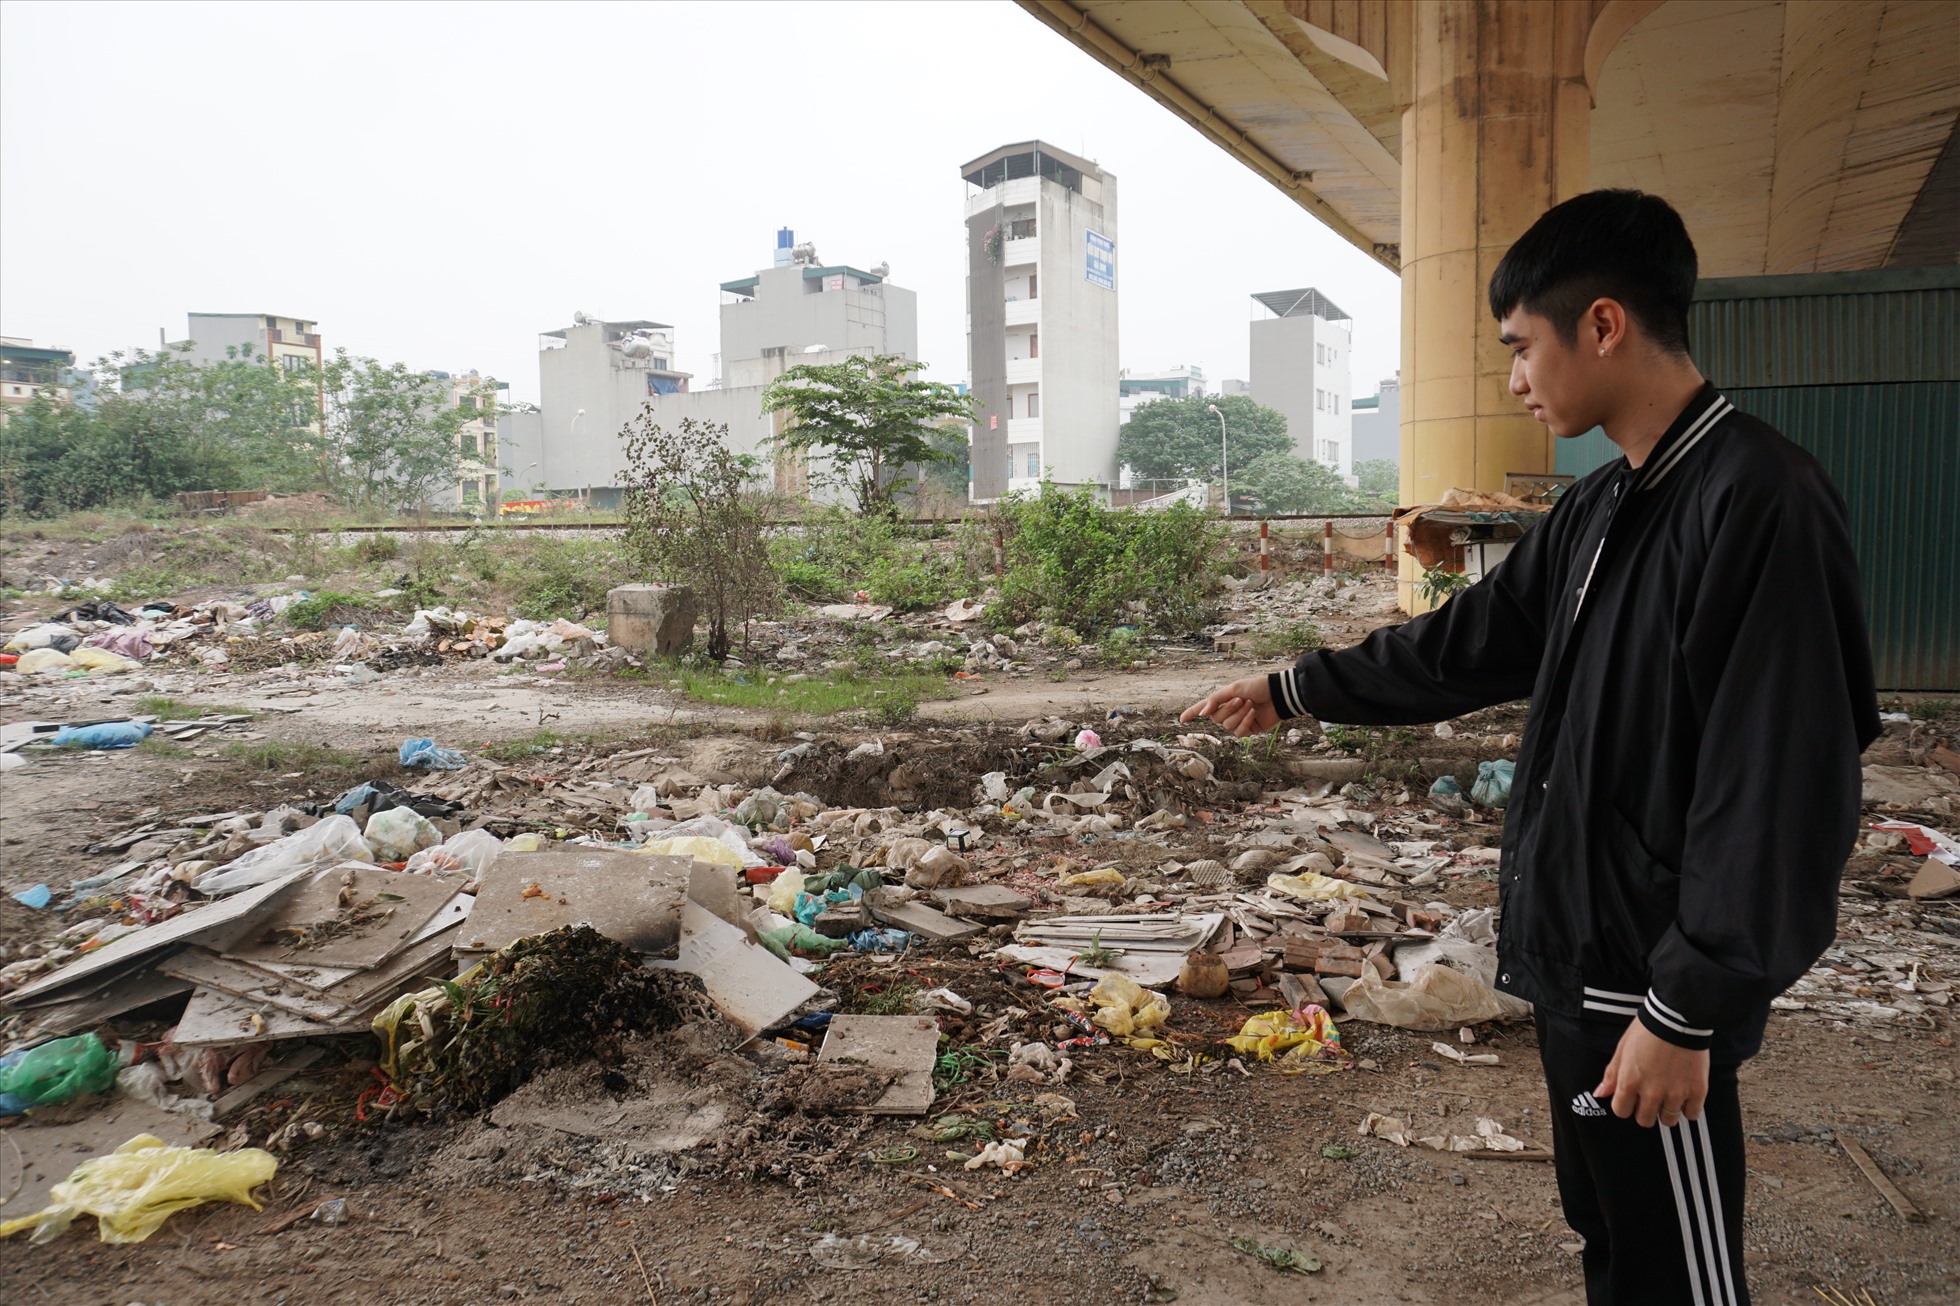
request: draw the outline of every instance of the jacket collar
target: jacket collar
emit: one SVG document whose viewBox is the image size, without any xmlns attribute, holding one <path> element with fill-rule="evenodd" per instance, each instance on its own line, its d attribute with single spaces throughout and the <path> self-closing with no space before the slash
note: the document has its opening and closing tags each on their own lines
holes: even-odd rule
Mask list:
<svg viewBox="0 0 1960 1306">
<path fill-rule="evenodd" d="M 1658 486 L 1734 407 L 1708 382 L 1689 403 L 1657 444 L 1636 474 L 1633 489 L 1637 492 L 1650 490 Z"/>
</svg>

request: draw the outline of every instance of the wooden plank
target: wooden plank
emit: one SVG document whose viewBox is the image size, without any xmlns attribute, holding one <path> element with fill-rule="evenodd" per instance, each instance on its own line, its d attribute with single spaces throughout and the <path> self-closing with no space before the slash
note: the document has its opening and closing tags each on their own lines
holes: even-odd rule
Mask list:
<svg viewBox="0 0 1960 1306">
<path fill-rule="evenodd" d="M 365 1023 L 352 1016 L 333 1022 L 314 1021 L 270 1004 L 255 1003 L 209 987 L 197 987 L 170 1039 L 181 1048 L 238 1045 L 344 1033 L 365 1028 Z"/>
<path fill-rule="evenodd" d="M 1902 1218 L 1909 1222 L 1923 1222 L 1926 1218 L 1884 1174 L 1860 1145 L 1840 1132 L 1837 1136 L 1842 1147 L 1871 1184 L 1888 1202 Z"/>
<path fill-rule="evenodd" d="M 452 951 L 458 936 L 455 926 L 412 945 L 380 968 L 360 974 L 327 989 L 322 996 L 352 1007 L 364 1007 L 380 996 L 392 997 L 413 987 L 420 988 L 424 978 L 447 978 L 457 973 Z"/>
<path fill-rule="evenodd" d="M 937 1053 L 939 1034 L 936 1020 L 928 1016 L 891 1016 L 839 1015 L 830 1021 L 818 1060 L 819 1064 L 847 1061 L 861 1063 L 872 1069 L 891 1072 L 899 1076 L 874 1103 L 844 1110 L 858 1114 L 923 1115 L 931 1108 L 935 1093 L 931 1076 Z"/>
<path fill-rule="evenodd" d="M 244 1000 L 255 1006 L 268 1004 L 312 1021 L 331 1024 L 350 1014 L 347 1007 L 316 992 L 243 963 L 233 962 L 201 949 L 190 949 L 158 964 L 159 971 Z"/>
<path fill-rule="evenodd" d="M 328 968 L 374 968 L 398 953 L 456 896 L 462 878 L 409 875 L 361 862 L 349 862 L 321 870 L 284 900 L 257 930 L 223 953 L 229 959 L 250 962 L 270 961 Z M 340 927 L 345 931 L 312 945 L 299 945 L 300 931 L 315 932 Z"/>
<path fill-rule="evenodd" d="M 177 945 L 198 942 L 220 947 L 249 932 L 256 922 L 272 912 L 284 895 L 313 872 L 309 867 L 189 911 L 116 940 L 72 962 L 48 976 L 17 989 L 10 997 L 14 1003 L 66 987 L 85 977 Z"/>
<path fill-rule="evenodd" d="M 885 891 L 874 890 L 865 896 L 865 903 L 879 924 L 908 931 L 936 941 L 959 941 L 981 934 L 982 927 L 973 923 L 959 920 L 918 901 L 896 901 Z"/>
</svg>

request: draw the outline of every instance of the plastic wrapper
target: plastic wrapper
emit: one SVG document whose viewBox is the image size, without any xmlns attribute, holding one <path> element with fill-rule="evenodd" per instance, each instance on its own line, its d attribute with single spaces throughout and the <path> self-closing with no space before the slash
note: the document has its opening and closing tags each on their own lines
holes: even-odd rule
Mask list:
<svg viewBox="0 0 1960 1306">
<path fill-rule="evenodd" d="M 1162 1043 L 1152 1035 L 1167 1022 L 1170 1014 L 1170 1003 L 1163 995 L 1143 988 L 1127 976 L 1112 972 L 1099 980 L 1089 995 L 1089 1001 L 1096 1009 L 1090 1018 L 1094 1024 L 1132 1047 L 1149 1049 Z"/>
<path fill-rule="evenodd" d="M 771 910 L 782 916 L 792 917 L 797 897 L 806 891 L 806 877 L 799 868 L 789 868 L 771 882 L 767 904 Z"/>
<path fill-rule="evenodd" d="M 467 759 L 460 751 L 438 747 L 430 738 L 412 738 L 404 741 L 399 752 L 399 764 L 405 768 L 421 767 L 433 770 L 450 770 L 461 769 L 467 766 Z"/>
<path fill-rule="evenodd" d="M 168 1146 L 154 1136 L 141 1133 L 106 1156 L 87 1160 L 51 1190 L 52 1204 L 40 1212 L 0 1223 L 0 1238 L 32 1228 L 31 1243 L 42 1244 L 60 1236 L 79 1215 L 96 1215 L 102 1243 L 144 1242 L 172 1213 L 210 1201 L 229 1201 L 259 1207 L 250 1192 L 273 1178 L 278 1166 L 274 1156 L 256 1147 L 229 1152 Z"/>
<path fill-rule="evenodd" d="M 154 649 L 151 632 L 145 629 L 125 628 L 100 631 L 90 635 L 84 642 L 84 646 L 101 649 L 138 661 L 147 661 L 153 654 Z"/>
<path fill-rule="evenodd" d="M 24 654 L 30 651 L 45 649 L 63 651 L 72 650 L 80 645 L 82 639 L 70 627 L 57 623 L 42 623 L 22 630 L 10 637 L 3 647 L 6 652 Z"/>
<path fill-rule="evenodd" d="M 309 827 L 250 851 L 223 867 L 198 877 L 191 886 L 204 895 L 220 895 L 267 882 L 301 868 L 331 865 L 345 861 L 373 862 L 374 856 L 359 827 L 350 816 L 334 814 Z"/>
<path fill-rule="evenodd" d="M 1370 968 L 1340 996 L 1348 1016 L 1408 1030 L 1439 1031 L 1490 1020 L 1522 1017 L 1530 1013 L 1529 1003 L 1497 991 L 1477 978 L 1434 961 L 1416 969 L 1408 983 L 1384 981 Z"/>
<path fill-rule="evenodd" d="M 478 829 L 464 832 L 435 846 L 419 850 L 407 859 L 406 872 L 428 874 L 461 871 L 479 877 L 505 847 L 504 843 L 487 830 Z"/>
<path fill-rule="evenodd" d="M 369 817 L 363 834 L 377 862 L 405 862 L 418 851 L 435 847 L 442 842 L 441 832 L 427 818 L 407 807 L 396 807 L 375 813 Z"/>
<path fill-rule="evenodd" d="M 792 954 L 821 958 L 851 946 L 850 939 L 825 937 L 804 924 L 795 924 L 780 929 L 759 933 L 757 938 L 768 950 L 786 962 Z"/>
<path fill-rule="evenodd" d="M 71 745 L 94 749 L 120 749 L 133 747 L 152 734 L 152 726 L 143 722 L 111 722 L 79 727 L 64 727 L 54 735 L 52 742 L 59 746 Z"/>
<path fill-rule="evenodd" d="M 73 666 L 101 675 L 120 674 L 138 670 L 141 664 L 120 654 L 102 648 L 85 646 L 77 649 L 68 655 Z"/>
<path fill-rule="evenodd" d="M 1508 759 L 1478 763 L 1478 778 L 1471 789 L 1471 799 L 1479 805 L 1488 808 L 1505 808 L 1508 804 L 1516 764 Z"/>
<path fill-rule="evenodd" d="M 1239 1034 L 1223 1040 L 1237 1051 L 1254 1056 L 1261 1062 L 1276 1062 L 1289 1071 L 1326 1071 L 1344 1069 L 1349 1065 L 1342 1050 L 1340 1033 L 1329 1014 L 1316 1004 L 1291 1011 L 1276 1011 L 1253 1016 L 1246 1020 Z"/>
<path fill-rule="evenodd" d="M 16 1116 L 36 1107 L 60 1103 L 84 1093 L 101 1093 L 111 1088 L 122 1061 L 117 1052 L 105 1046 L 94 1032 L 86 1034 L 59 1039 L 0 1057 L 0 1116 Z"/>
<path fill-rule="evenodd" d="M 35 674 L 66 671 L 76 669 L 74 664 L 67 654 L 53 648 L 39 647 L 21 653 L 19 659 L 14 668 L 19 674 Z"/>
<path fill-rule="evenodd" d="M 1369 896 L 1362 887 L 1350 882 L 1307 871 L 1296 875 L 1276 873 L 1268 877 L 1267 887 L 1277 892 L 1306 901 L 1336 901 Z"/>
</svg>

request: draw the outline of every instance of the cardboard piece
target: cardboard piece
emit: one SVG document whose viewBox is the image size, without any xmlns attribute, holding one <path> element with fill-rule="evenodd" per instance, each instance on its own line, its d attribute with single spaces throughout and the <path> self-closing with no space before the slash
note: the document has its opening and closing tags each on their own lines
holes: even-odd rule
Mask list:
<svg viewBox="0 0 1960 1306">
<path fill-rule="evenodd" d="M 118 1094 L 88 1107 L 78 1119 L 62 1123 L 29 1122 L 6 1129 L 6 1137 L 15 1147 L 0 1146 L 0 1198 L 12 1192 L 13 1196 L 0 1203 L 0 1220 L 37 1213 L 49 1204 L 52 1185 L 63 1181 L 84 1161 L 106 1154 L 140 1134 L 149 1133 L 172 1145 L 197 1146 L 221 1132 L 219 1127 L 183 1113 L 165 1110 Z"/>
<path fill-rule="evenodd" d="M 456 944 L 458 953 L 494 953 L 519 939 L 583 923 L 639 952 L 671 959 L 680 943 L 682 910 L 693 868 L 693 859 L 583 847 L 571 847 L 533 853 L 501 853 L 483 873 L 474 905 Z"/>
<path fill-rule="evenodd" d="M 817 1063 L 849 1061 L 897 1074 L 897 1078 L 875 1102 L 846 1110 L 859 1114 L 924 1115 L 930 1110 L 935 1094 L 931 1075 L 937 1055 L 939 1033 L 936 1020 L 928 1015 L 892 1016 L 838 1015 L 830 1021 Z"/>
<path fill-rule="evenodd" d="M 1960 892 L 1960 871 L 1930 856 L 1907 885 L 1906 890 L 1909 897 L 1915 900 L 1928 900 L 1945 898 Z"/>
<path fill-rule="evenodd" d="M 649 962 L 651 967 L 684 971 L 702 978 L 708 998 L 723 1016 L 750 1035 L 776 1024 L 818 993 L 818 987 L 754 941 L 748 932 L 721 919 L 699 903 L 690 901 L 683 907 L 681 940 L 677 959 Z"/>
<path fill-rule="evenodd" d="M 331 1023 L 346 1014 L 346 1006 L 317 992 L 244 963 L 230 961 L 202 949 L 190 949 L 157 964 L 162 972 L 244 1000 L 253 1008 L 269 1005 L 316 1022 Z"/>
<path fill-rule="evenodd" d="M 200 987 L 195 990 L 170 1038 L 178 1046 L 186 1048 L 235 1045 L 358 1031 L 366 1026 L 356 1018 L 331 1022 L 314 1021 L 277 1007 L 254 1003 L 212 988 Z"/>
<path fill-rule="evenodd" d="M 27 1024 L 16 1036 L 18 1041 L 65 1036 L 91 1027 L 144 1006 L 189 992 L 193 987 L 189 982 L 151 972 L 136 974 L 96 992 L 67 1001 L 37 1006 Z"/>
<path fill-rule="evenodd" d="M 321 870 L 284 900 L 262 925 L 223 954 L 233 960 L 293 963 L 330 968 L 369 968 L 380 964 L 402 949 L 455 897 L 462 878 L 403 874 L 367 863 L 353 862 Z M 314 945 L 298 944 L 299 931 L 314 931 L 352 920 L 356 914 L 364 918 Z"/>
</svg>

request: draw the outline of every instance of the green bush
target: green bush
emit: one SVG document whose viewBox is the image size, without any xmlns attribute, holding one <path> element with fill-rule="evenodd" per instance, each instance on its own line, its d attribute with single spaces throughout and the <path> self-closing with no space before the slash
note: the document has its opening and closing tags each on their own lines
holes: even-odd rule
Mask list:
<svg viewBox="0 0 1960 1306">
<path fill-rule="evenodd" d="M 905 611 L 944 605 L 962 588 L 956 552 L 934 547 L 929 528 L 913 528 L 881 515 L 859 516 L 834 508 L 817 513 L 804 525 L 770 541 L 770 551 L 790 595 L 809 603 L 848 602 L 862 589 L 871 601 Z"/>
<path fill-rule="evenodd" d="M 1000 600 L 989 607 L 988 620 L 1005 629 L 1035 619 L 1063 623 L 1086 634 L 1097 634 L 1117 625 L 1141 622 L 1168 633 L 1184 634 L 1203 626 L 1223 568 L 1224 525 L 1190 504 L 1150 513 L 1104 508 L 1089 490 L 1066 492 L 1046 486 L 1038 496 L 1009 499 L 1003 506 L 1006 557 Z"/>
<path fill-rule="evenodd" d="M 612 542 L 547 537 L 533 540 L 531 546 L 519 553 L 506 573 L 506 579 L 514 584 L 514 607 L 518 616 L 533 620 L 567 619 L 577 621 L 606 612 L 608 590 L 634 579 Z"/>
</svg>

